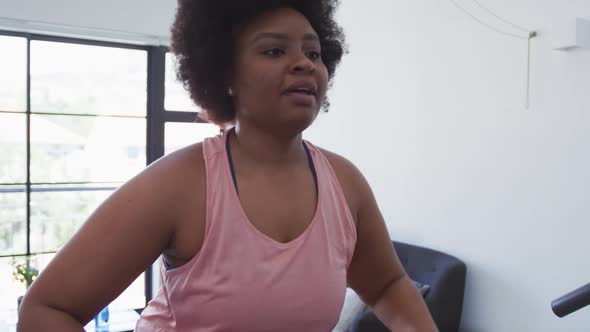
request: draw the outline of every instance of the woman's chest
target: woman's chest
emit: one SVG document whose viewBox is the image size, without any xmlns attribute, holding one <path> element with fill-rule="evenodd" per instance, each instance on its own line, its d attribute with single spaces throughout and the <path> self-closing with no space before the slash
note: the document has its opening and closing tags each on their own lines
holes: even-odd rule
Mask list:
<svg viewBox="0 0 590 332">
<path fill-rule="evenodd" d="M 201 326 L 217 327 L 217 331 L 330 331 L 336 323 L 344 300 L 346 285 L 346 258 L 328 256 L 326 250 L 315 253 L 304 248 L 270 253 L 260 256 L 256 255 L 256 250 L 236 244 L 229 254 L 227 250 L 212 250 L 207 252 L 207 258 L 220 257 L 217 261 L 206 259 L 197 267 L 186 274 L 169 276 L 167 280 L 168 294 L 176 319 L 178 329 L 194 327 L 196 322 Z"/>
</svg>

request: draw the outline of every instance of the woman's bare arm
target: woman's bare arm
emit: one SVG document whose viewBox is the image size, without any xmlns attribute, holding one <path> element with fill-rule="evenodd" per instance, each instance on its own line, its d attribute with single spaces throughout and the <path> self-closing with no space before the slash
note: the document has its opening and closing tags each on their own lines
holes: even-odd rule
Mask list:
<svg viewBox="0 0 590 332">
<path fill-rule="evenodd" d="M 198 172 L 199 168 L 190 161 L 195 158 L 186 151 L 176 153 L 158 161 L 114 192 L 88 219 L 77 233 L 60 251 L 32 285 L 24 298 L 19 312 L 18 331 L 82 331 L 84 325 L 94 317 L 98 311 L 117 297 L 134 280 L 151 265 L 168 245 L 173 237 L 179 219 L 188 196 L 186 188 L 193 185 L 187 172 Z"/>
<path fill-rule="evenodd" d="M 357 232 L 357 242 L 354 256 L 349 269 L 349 284 L 367 304 L 371 306 L 377 317 L 392 331 L 408 331 L 433 332 L 437 329 L 423 300 L 416 288 L 406 274 L 394 250 L 383 219 L 369 185 L 359 171 L 358 176 L 358 191 L 362 198 L 359 204 Z"/>
<path fill-rule="evenodd" d="M 429 332 L 438 331 L 421 296 L 405 272 L 392 245 L 386 226 L 371 189 L 365 178 L 353 164 L 344 158 L 332 153 L 324 151 L 330 161 L 347 196 L 347 200 L 355 217 L 357 226 L 357 241 L 353 258 L 348 270 L 348 283 L 373 310 L 379 319 L 392 331 L 412 331 Z"/>
<path fill-rule="evenodd" d="M 377 317 L 392 331 L 408 331 L 433 332 L 437 329 L 420 294 L 405 272 L 395 252 L 390 239 L 382 216 L 368 184 L 362 179 L 360 192 L 364 193 L 358 213 L 357 244 L 353 260 L 349 269 L 349 283 L 373 310 Z"/>
</svg>

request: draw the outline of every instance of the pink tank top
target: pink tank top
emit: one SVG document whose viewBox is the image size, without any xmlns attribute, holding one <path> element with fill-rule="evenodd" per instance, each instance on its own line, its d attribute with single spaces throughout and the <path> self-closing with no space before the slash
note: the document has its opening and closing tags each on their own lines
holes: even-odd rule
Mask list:
<svg viewBox="0 0 590 332">
<path fill-rule="evenodd" d="M 307 229 L 297 238 L 287 243 L 280 243 L 262 233 L 251 224 L 242 208 L 233 183 L 225 146 L 228 133 L 207 139 L 203 143 L 207 182 L 206 220 L 204 241 L 198 254 L 183 266 L 168 271 L 161 265 L 162 288 L 143 311 L 135 332 L 190 331 L 215 332 L 235 331 L 246 332 L 279 331 L 330 332 L 337 322 L 342 308 L 347 284 L 347 269 L 352 258 L 356 241 L 356 231 L 353 219 L 335 174 L 328 161 L 319 149 L 306 141 L 317 173 L 318 187 L 318 200 L 316 213 Z"/>
</svg>

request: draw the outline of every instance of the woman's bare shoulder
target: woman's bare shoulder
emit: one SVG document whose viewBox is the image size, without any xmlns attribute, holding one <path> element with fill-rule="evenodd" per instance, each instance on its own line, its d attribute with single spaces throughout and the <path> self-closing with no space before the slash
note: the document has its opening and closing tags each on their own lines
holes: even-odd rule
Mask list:
<svg viewBox="0 0 590 332">
<path fill-rule="evenodd" d="M 367 184 L 360 170 L 348 159 L 338 154 L 322 148 L 319 148 L 330 164 L 335 173 L 337 178 L 346 198 L 352 213 L 356 221 L 358 209 L 360 205 L 361 197 L 360 193 L 365 191 L 363 187 Z"/>
<path fill-rule="evenodd" d="M 160 158 L 147 167 L 156 167 L 164 169 L 188 170 L 190 168 L 194 170 L 195 167 L 204 168 L 203 151 L 203 142 L 198 142 L 172 152 Z"/>
<path fill-rule="evenodd" d="M 318 148 L 330 163 L 330 164 L 335 171 L 345 173 L 347 172 L 360 174 L 356 166 L 349 160 L 341 155 L 323 148 Z"/>
<path fill-rule="evenodd" d="M 173 194 L 177 200 L 180 195 L 187 194 L 186 190 L 192 190 L 203 185 L 205 180 L 205 167 L 203 155 L 202 143 L 196 143 L 170 153 L 162 157 L 151 164 L 141 173 L 136 177 L 142 180 L 146 181 L 153 185 L 157 185 L 161 190 L 166 189 L 168 194 Z"/>
<path fill-rule="evenodd" d="M 202 143 L 196 143 L 176 151 L 166 156 L 161 159 L 162 167 L 170 168 L 169 175 L 172 179 L 165 185 L 174 187 L 176 198 L 169 206 L 177 211 L 175 231 L 164 253 L 169 263 L 174 266 L 178 266 L 191 259 L 200 250 L 204 237 L 205 226 L 206 192 L 206 171 Z"/>
</svg>

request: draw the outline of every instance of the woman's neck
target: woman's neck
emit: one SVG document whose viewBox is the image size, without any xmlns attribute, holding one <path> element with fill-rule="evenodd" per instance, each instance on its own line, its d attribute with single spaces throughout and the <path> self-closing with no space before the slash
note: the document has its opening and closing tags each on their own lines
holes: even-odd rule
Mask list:
<svg viewBox="0 0 590 332">
<path fill-rule="evenodd" d="M 283 167 L 307 160 L 303 146 L 301 134 L 290 138 L 281 136 L 237 123 L 233 130 L 229 134 L 233 135 L 232 154 L 235 150 L 237 156 L 244 162 L 252 163 L 260 167 Z"/>
</svg>

